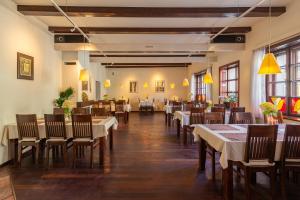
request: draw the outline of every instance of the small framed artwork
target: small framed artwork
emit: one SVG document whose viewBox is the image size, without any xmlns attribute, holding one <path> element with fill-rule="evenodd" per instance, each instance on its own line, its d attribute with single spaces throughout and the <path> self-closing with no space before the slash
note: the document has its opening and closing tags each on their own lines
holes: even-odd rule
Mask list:
<svg viewBox="0 0 300 200">
<path fill-rule="evenodd" d="M 129 92 L 132 93 L 137 93 L 137 81 L 130 81 Z"/>
<path fill-rule="evenodd" d="M 88 91 L 89 85 L 89 81 L 82 81 L 82 90 L 84 91 Z"/>
<path fill-rule="evenodd" d="M 34 58 L 32 57 L 18 52 L 17 55 L 17 79 L 34 80 Z"/>
<path fill-rule="evenodd" d="M 159 93 L 162 92 L 162 93 L 165 92 L 165 81 L 163 80 L 158 80 L 156 81 L 155 82 L 155 92 Z"/>
</svg>

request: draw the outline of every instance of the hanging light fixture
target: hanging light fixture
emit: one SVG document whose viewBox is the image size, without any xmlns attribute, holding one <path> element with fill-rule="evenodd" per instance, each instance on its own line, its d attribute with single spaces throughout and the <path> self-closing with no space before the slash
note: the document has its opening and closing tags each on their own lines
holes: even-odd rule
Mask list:
<svg viewBox="0 0 300 200">
<path fill-rule="evenodd" d="M 184 87 L 188 87 L 189 85 L 189 80 L 186 78 L 185 78 L 182 83 L 183 88 Z"/>
<path fill-rule="evenodd" d="M 211 73 L 207 70 L 207 71 L 203 79 L 203 82 L 206 84 L 213 84 L 213 81 Z"/>
<path fill-rule="evenodd" d="M 148 88 L 149 86 L 147 82 L 146 81 L 143 85 L 144 88 Z"/>
<path fill-rule="evenodd" d="M 104 88 L 109 88 L 111 85 L 111 81 L 108 79 L 106 79 L 104 83 Z"/>
<path fill-rule="evenodd" d="M 171 83 L 170 86 L 171 89 L 174 89 L 175 87 L 175 83 Z"/>
<path fill-rule="evenodd" d="M 89 79 L 89 74 L 87 69 L 81 69 L 80 72 L 79 80 L 82 81 L 88 81 Z"/>
<path fill-rule="evenodd" d="M 263 59 L 262 63 L 258 72 L 258 74 L 276 74 L 281 73 L 281 69 L 273 53 L 271 53 L 271 31 L 269 28 L 269 38 L 268 53 L 265 54 Z M 271 27 L 271 0 L 269 0 L 269 27 Z"/>
</svg>

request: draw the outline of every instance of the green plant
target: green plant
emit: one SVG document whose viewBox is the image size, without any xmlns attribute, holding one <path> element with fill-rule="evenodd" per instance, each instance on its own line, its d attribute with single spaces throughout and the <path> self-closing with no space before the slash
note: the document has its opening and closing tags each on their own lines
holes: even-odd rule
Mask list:
<svg viewBox="0 0 300 200">
<path fill-rule="evenodd" d="M 224 102 L 233 103 L 238 102 L 238 100 L 236 96 L 234 95 L 230 95 L 224 98 Z"/>
<path fill-rule="evenodd" d="M 62 108 L 63 104 L 66 101 L 64 100 L 68 100 L 74 93 L 74 89 L 71 87 L 70 87 L 65 90 L 60 92 L 59 94 L 59 98 L 55 99 L 55 104 L 57 107 Z"/>
<path fill-rule="evenodd" d="M 86 92 L 82 92 L 82 101 L 85 102 L 89 100 L 88 96 Z"/>
<path fill-rule="evenodd" d="M 109 96 L 106 94 L 104 95 L 103 96 L 104 101 L 105 100 L 109 100 Z"/>
</svg>

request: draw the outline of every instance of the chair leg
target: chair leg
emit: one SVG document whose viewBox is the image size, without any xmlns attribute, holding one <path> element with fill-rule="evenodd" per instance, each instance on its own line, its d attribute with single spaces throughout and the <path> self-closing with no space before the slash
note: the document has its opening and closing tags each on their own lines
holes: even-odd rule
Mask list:
<svg viewBox="0 0 300 200">
<path fill-rule="evenodd" d="M 49 168 L 49 155 L 50 145 L 48 142 L 46 145 L 46 167 Z"/>
<path fill-rule="evenodd" d="M 251 170 L 247 167 L 246 167 L 244 172 L 245 174 L 245 184 L 246 194 L 246 198 L 247 200 L 251 200 L 251 186 L 250 188 L 251 184 Z"/>
<path fill-rule="evenodd" d="M 93 146 L 93 142 L 90 146 L 91 150 L 90 148 L 90 168 L 93 168 L 93 148 L 94 150 Z"/>
<path fill-rule="evenodd" d="M 63 151 L 64 163 L 66 167 L 68 163 L 67 154 L 67 143 L 64 143 L 62 146 L 63 150 L 62 153 Z"/>
<path fill-rule="evenodd" d="M 39 158 L 39 145 L 41 144 L 37 143 L 35 146 L 35 164 L 38 164 Z"/>
<path fill-rule="evenodd" d="M 75 159 L 77 156 L 77 146 L 74 142 L 73 144 L 73 148 L 72 161 L 72 166 L 74 169 L 75 165 Z"/>
<path fill-rule="evenodd" d="M 22 152 L 22 145 L 20 142 L 18 145 L 18 164 L 20 168 L 21 166 Z"/>
<path fill-rule="evenodd" d="M 215 151 L 216 150 L 212 149 L 212 155 L 211 159 L 212 165 L 212 180 L 215 181 L 215 172 L 216 174 L 215 170 L 216 172 L 215 167 Z"/>
<path fill-rule="evenodd" d="M 272 200 L 273 199 L 275 199 L 276 183 L 276 169 L 274 166 L 272 169 L 271 167 L 270 174 L 270 183 L 271 189 L 270 187 L 271 193 Z"/>
<path fill-rule="evenodd" d="M 286 199 L 286 187 L 285 183 L 286 185 L 286 181 L 285 179 L 287 174 L 284 168 L 283 170 L 282 168 L 280 176 L 281 193 L 282 199 Z"/>
</svg>

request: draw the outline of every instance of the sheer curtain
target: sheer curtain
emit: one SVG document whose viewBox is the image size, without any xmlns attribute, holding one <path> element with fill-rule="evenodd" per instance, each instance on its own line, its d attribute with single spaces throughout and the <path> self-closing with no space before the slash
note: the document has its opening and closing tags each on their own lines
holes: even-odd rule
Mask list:
<svg viewBox="0 0 300 200">
<path fill-rule="evenodd" d="M 191 77 L 190 83 L 191 87 L 190 88 L 190 92 L 192 95 L 191 96 L 191 100 L 195 100 L 195 97 L 196 93 L 195 95 L 196 87 L 195 75 L 193 74 Z"/>
<path fill-rule="evenodd" d="M 253 56 L 251 72 L 251 102 L 252 112 L 256 118 L 263 119 L 263 116 L 259 107 L 261 103 L 266 101 L 266 98 L 265 75 L 259 75 L 258 72 L 263 59 L 265 53 L 265 49 L 261 48 L 254 51 Z"/>
</svg>

